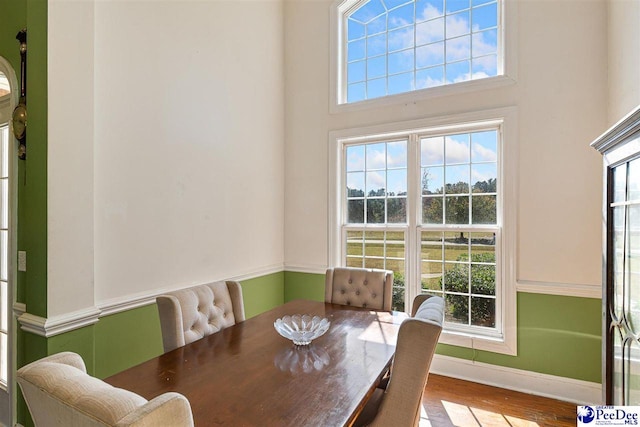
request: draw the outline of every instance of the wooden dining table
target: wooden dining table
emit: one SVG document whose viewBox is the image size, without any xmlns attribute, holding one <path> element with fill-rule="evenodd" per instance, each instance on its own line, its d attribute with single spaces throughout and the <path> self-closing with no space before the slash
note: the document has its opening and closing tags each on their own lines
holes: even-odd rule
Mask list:
<svg viewBox="0 0 640 427">
<path fill-rule="evenodd" d="M 379 311 L 308 300 L 295 300 L 150 360 L 105 379 L 108 384 L 135 392 L 149 400 L 169 390 L 183 394 L 190 402 L 196 427 L 215 426 L 347 426 L 352 424 L 374 391 L 380 380 L 391 364 L 400 323 L 407 317 L 404 313 Z M 331 323 L 329 330 L 307 346 L 297 346 L 277 333 L 273 325 L 276 319 L 292 314 L 306 314 L 326 317 Z"/>
</svg>

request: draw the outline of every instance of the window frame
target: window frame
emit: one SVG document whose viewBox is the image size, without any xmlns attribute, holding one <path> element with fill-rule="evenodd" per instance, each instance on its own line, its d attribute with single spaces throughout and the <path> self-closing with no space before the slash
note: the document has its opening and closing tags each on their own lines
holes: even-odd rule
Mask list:
<svg viewBox="0 0 640 427">
<path fill-rule="evenodd" d="M 329 266 L 344 266 L 346 246 L 342 244 L 347 230 L 343 202 L 346 198 L 346 165 L 342 150 L 345 144 L 362 143 L 388 138 L 398 138 L 406 134 L 443 133 L 458 130 L 462 132 L 472 131 L 492 122 L 500 125 L 502 144 L 498 160 L 498 172 L 497 226 L 500 230 L 500 249 L 496 244 L 496 289 L 501 291 L 500 304 L 496 306 L 496 328 L 500 325 L 500 330 L 495 333 L 489 332 L 487 328 L 461 327 L 452 327 L 447 323 L 439 342 L 458 346 L 512 355 L 517 355 L 516 313 L 516 231 L 517 195 L 517 110 L 513 107 L 375 126 L 329 132 L 329 176 L 328 185 L 329 203 L 328 254 Z M 407 223 L 383 225 L 355 224 L 350 228 L 378 230 L 404 228 L 406 249 L 405 264 L 406 276 L 405 305 L 407 309 L 419 291 L 419 259 L 415 249 L 420 243 L 420 232 L 424 230 L 431 231 L 445 227 L 420 224 L 417 220 L 422 208 L 417 195 L 419 191 L 419 137 L 417 143 L 409 144 L 407 149 L 416 151 L 407 154 L 408 178 Z M 466 231 L 474 227 L 470 224 L 462 226 Z M 478 229 L 488 228 L 479 225 Z M 418 158 L 418 162 L 410 160 Z"/>
<path fill-rule="evenodd" d="M 423 100 L 498 88 L 514 84 L 517 78 L 516 44 L 518 39 L 517 34 L 517 0 L 498 0 L 499 15 L 498 28 L 498 75 L 481 79 L 467 81 L 416 90 L 348 103 L 346 99 L 346 69 L 347 65 L 345 44 L 346 24 L 345 15 L 369 0 L 335 0 L 331 7 L 330 24 L 330 112 L 334 113 L 363 110 L 382 106 L 414 103 Z"/>
</svg>

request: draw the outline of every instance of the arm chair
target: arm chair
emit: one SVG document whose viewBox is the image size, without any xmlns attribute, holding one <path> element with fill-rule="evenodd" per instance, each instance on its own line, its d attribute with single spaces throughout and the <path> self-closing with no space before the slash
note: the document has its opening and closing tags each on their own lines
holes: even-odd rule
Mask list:
<svg viewBox="0 0 640 427">
<path fill-rule="evenodd" d="M 327 269 L 325 277 L 325 301 L 331 303 L 389 311 L 392 309 L 392 295 L 393 273 L 392 271 L 372 269 L 341 267 Z"/>
<path fill-rule="evenodd" d="M 156 300 L 159 313 L 163 340 L 164 353 L 214 333 L 220 330 L 245 320 L 242 291 L 240 283 L 233 281 L 221 281 L 180 290 L 163 295 L 158 296 Z"/>
<path fill-rule="evenodd" d="M 190 403 L 183 395 L 172 392 L 165 393 L 149 401 L 132 392 L 112 386 L 87 374 L 84 362 L 79 355 L 71 352 L 63 352 L 46 357 L 25 366 L 17 371 L 17 379 L 36 427 L 41 426 L 71 427 L 76 426 L 90 427 L 99 426 L 137 427 L 165 425 L 170 426 L 194 426 Z"/>
<path fill-rule="evenodd" d="M 385 392 L 378 388 L 356 422 L 357 426 L 367 425 L 378 427 L 390 426 L 399 427 L 412 427 L 418 425 L 422 398 L 427 382 L 430 366 L 441 331 L 444 315 L 444 301 L 441 297 L 425 295 L 420 297 L 423 302 L 415 310 L 414 317 L 407 319 L 401 324 L 398 336 L 396 350 L 388 385 Z"/>
</svg>

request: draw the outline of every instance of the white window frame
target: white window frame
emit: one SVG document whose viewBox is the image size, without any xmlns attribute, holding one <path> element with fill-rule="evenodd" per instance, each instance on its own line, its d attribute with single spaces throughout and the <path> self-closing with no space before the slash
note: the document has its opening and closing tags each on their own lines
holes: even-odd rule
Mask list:
<svg viewBox="0 0 640 427">
<path fill-rule="evenodd" d="M 499 185 L 497 223 L 501 230 L 501 247 L 496 249 L 496 289 L 501 290 L 500 303 L 496 308 L 496 333 L 488 333 L 485 328 L 446 326 L 440 338 L 441 343 L 517 356 L 516 251 L 516 234 L 518 170 L 517 113 L 515 107 L 498 109 L 361 128 L 333 131 L 329 133 L 328 150 L 329 171 L 328 188 L 329 199 L 328 208 L 328 258 L 330 266 L 342 266 L 345 258 L 343 243 L 344 231 L 343 202 L 345 198 L 346 180 L 343 147 L 346 143 L 367 142 L 376 138 L 393 138 L 412 133 L 444 133 L 458 130 L 466 132 L 491 122 L 500 124 L 503 142 L 499 151 Z M 405 237 L 407 252 L 405 261 L 406 275 L 405 307 L 410 307 L 410 303 L 419 292 L 419 268 L 417 256 L 414 252 L 418 245 L 420 231 L 428 228 L 417 224 L 417 219 L 421 212 L 421 203 L 407 201 L 408 224 Z M 417 194 L 419 182 L 413 178 L 419 165 L 410 160 L 419 158 L 419 146 L 417 142 L 408 146 L 417 152 L 408 153 L 408 195 Z M 390 224 L 388 228 L 397 228 L 398 224 Z"/>
<path fill-rule="evenodd" d="M 330 112 L 335 113 L 368 109 L 375 107 L 413 103 L 423 100 L 496 88 L 514 84 L 517 79 L 516 43 L 518 39 L 517 28 L 517 0 L 498 0 L 499 14 L 498 75 L 482 79 L 472 80 L 417 90 L 349 103 L 346 100 L 346 51 L 344 47 L 344 40 L 346 28 L 344 15 L 368 0 L 335 0 L 331 7 L 330 21 Z"/>
</svg>

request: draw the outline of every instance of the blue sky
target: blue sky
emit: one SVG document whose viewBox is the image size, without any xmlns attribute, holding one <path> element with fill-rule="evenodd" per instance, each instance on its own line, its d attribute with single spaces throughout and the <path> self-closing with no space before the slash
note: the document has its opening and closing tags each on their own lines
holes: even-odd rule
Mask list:
<svg viewBox="0 0 640 427">
<path fill-rule="evenodd" d="M 474 79 L 489 77 L 497 74 L 498 9 L 496 0 L 371 0 L 350 15 L 347 20 L 347 67 L 348 101 L 350 102 Z"/>
<path fill-rule="evenodd" d="M 425 137 L 420 139 L 420 162 L 423 172 L 427 171 L 429 175 L 429 190 L 435 191 L 443 187 L 446 175 L 446 182 L 452 184 L 462 181 L 472 185 L 476 182 L 491 179 L 497 179 L 497 130 L 432 137 Z M 346 152 L 347 188 L 360 189 L 366 192 L 383 188 L 396 194 L 407 191 L 407 144 L 406 140 L 347 146 Z"/>
</svg>

